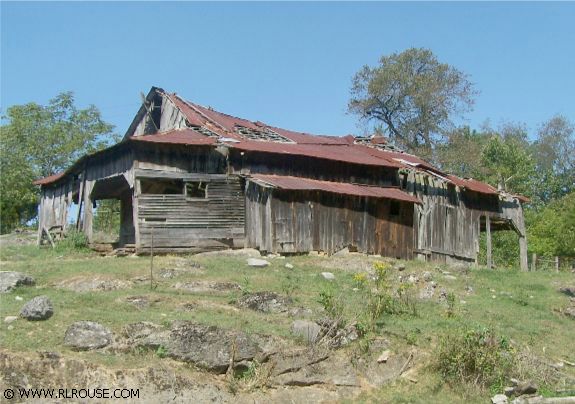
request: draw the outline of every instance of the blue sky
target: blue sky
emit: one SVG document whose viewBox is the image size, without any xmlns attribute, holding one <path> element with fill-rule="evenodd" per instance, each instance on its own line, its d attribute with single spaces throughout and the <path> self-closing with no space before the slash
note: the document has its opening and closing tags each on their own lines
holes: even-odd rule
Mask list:
<svg viewBox="0 0 575 404">
<path fill-rule="evenodd" d="M 1 109 L 31 101 L 45 103 L 61 91 L 72 90 L 80 106 L 94 104 L 102 111 L 104 119 L 116 125 L 116 132 L 123 134 L 139 106 L 139 94 L 154 85 L 179 94 L 185 98 L 227 113 L 295 130 L 338 135 L 362 132 L 355 117 L 346 113 L 351 78 L 364 64 L 375 65 L 380 56 L 412 47 L 430 48 L 439 59 L 467 73 L 480 92 L 473 112 L 466 115 L 466 122 L 476 129 L 488 118 L 494 126 L 503 121 L 524 122 L 532 134 L 541 123 L 559 112 L 575 123 L 575 3 L 453 3 L 328 3 L 207 3 L 179 2 L 23 3 L 1 2 Z"/>
</svg>

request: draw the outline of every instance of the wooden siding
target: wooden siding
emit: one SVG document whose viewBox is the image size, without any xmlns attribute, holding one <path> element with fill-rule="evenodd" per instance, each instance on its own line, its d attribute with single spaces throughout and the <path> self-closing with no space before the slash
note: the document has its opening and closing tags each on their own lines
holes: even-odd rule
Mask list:
<svg viewBox="0 0 575 404">
<path fill-rule="evenodd" d="M 285 191 L 266 189 L 250 182 L 246 191 L 247 221 L 246 237 L 248 246 L 267 251 L 285 253 L 303 253 L 313 250 L 323 251 L 333 253 L 345 247 L 352 247 L 361 252 L 411 259 L 413 246 L 413 204 L 398 202 L 400 207 L 399 217 L 390 216 L 391 200 L 353 197 L 320 192 Z"/>
<path fill-rule="evenodd" d="M 151 247 L 153 231 L 154 249 L 165 250 L 185 248 L 194 251 L 242 246 L 244 242 L 244 201 L 240 178 L 235 176 L 213 175 L 197 175 L 193 178 L 208 182 L 206 199 L 190 198 L 183 194 L 179 195 L 163 195 L 141 194 L 137 197 L 137 214 L 139 234 L 138 251 L 145 252 Z M 183 181 L 190 180 L 189 176 L 183 175 Z M 139 170 L 137 176 L 144 176 L 143 171 Z"/>
</svg>

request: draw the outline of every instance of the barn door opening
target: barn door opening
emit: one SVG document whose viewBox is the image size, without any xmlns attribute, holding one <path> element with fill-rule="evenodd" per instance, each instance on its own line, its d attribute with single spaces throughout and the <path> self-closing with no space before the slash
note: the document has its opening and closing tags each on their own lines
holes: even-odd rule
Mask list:
<svg viewBox="0 0 575 404">
<path fill-rule="evenodd" d="M 133 217 L 132 190 L 123 175 L 120 175 L 96 181 L 90 198 L 94 203 L 95 208 L 93 230 L 93 242 L 100 243 L 112 244 L 114 248 L 124 247 L 135 243 L 135 230 Z"/>
<path fill-rule="evenodd" d="M 495 217 L 481 216 L 480 221 L 480 230 L 478 262 L 479 265 L 494 268 L 518 268 L 520 264 L 520 249 L 519 244 L 520 234 L 511 220 Z"/>
</svg>

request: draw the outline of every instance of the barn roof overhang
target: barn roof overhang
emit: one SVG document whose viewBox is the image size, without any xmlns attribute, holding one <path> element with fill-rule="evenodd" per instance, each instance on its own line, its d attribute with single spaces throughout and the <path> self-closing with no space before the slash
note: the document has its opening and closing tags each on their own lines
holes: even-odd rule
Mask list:
<svg viewBox="0 0 575 404">
<path fill-rule="evenodd" d="M 296 191 L 318 191 L 351 196 L 390 199 L 411 203 L 422 204 L 419 199 L 395 187 L 382 187 L 359 184 L 327 181 L 298 177 L 290 176 L 274 175 L 254 174 L 246 178 L 261 186 L 283 190 Z"/>
</svg>

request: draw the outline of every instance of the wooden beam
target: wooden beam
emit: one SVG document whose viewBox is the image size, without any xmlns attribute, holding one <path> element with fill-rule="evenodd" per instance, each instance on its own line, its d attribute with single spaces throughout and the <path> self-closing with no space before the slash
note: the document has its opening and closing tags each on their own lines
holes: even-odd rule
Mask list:
<svg viewBox="0 0 575 404">
<path fill-rule="evenodd" d="M 528 265 L 528 257 L 527 244 L 527 240 L 526 235 L 524 235 L 519 237 L 520 253 L 520 269 L 523 271 L 527 271 L 529 270 Z"/>
<path fill-rule="evenodd" d="M 487 258 L 487 267 L 491 270 L 493 266 L 492 257 L 492 249 L 491 230 L 491 226 L 489 214 L 485 216 L 486 220 L 486 236 Z"/>
</svg>

